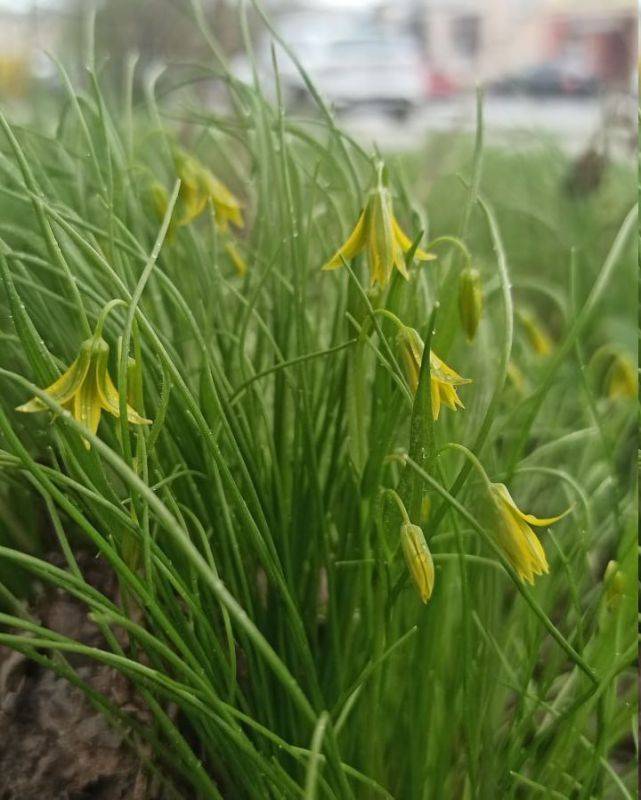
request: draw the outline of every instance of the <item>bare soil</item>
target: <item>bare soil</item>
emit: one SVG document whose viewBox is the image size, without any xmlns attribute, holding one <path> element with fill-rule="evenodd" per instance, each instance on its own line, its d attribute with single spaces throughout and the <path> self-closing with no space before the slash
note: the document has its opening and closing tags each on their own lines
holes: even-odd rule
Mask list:
<svg viewBox="0 0 641 800">
<path fill-rule="evenodd" d="M 125 740 L 124 734 L 111 725 L 80 689 L 19 653 L 0 647 L 0 800 L 150 800 L 158 796 L 142 765 L 142 759 Z M 30 611 L 44 626 L 90 646 L 105 647 L 100 630 L 88 619 L 86 606 L 59 590 L 46 588 Z M 127 679 L 110 668 L 83 657 L 69 655 L 67 659 L 82 680 L 105 696 L 121 710 L 144 722 L 146 716 Z M 117 589 L 113 577 L 100 561 L 86 553 L 77 557 L 87 581 L 111 598 L 117 597 Z M 59 558 L 54 556 L 49 560 L 60 565 Z"/>
</svg>

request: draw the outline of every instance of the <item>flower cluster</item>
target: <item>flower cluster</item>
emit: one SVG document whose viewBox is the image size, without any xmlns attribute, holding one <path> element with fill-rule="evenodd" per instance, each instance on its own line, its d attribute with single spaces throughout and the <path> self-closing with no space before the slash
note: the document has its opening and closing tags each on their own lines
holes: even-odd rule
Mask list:
<svg viewBox="0 0 641 800">
<path fill-rule="evenodd" d="M 323 266 L 323 270 L 335 270 L 365 252 L 371 284 L 385 287 L 390 283 L 395 268 L 406 280 L 410 280 L 409 267 L 412 259 L 426 261 L 435 258 L 431 252 L 422 249 L 405 234 L 395 217 L 391 193 L 383 182 L 383 168 L 379 165 L 377 181 L 349 237 Z M 544 549 L 532 528 L 555 524 L 563 515 L 541 519 L 520 510 L 504 484 L 489 483 L 489 503 L 494 540 L 519 577 L 532 584 L 535 577 L 548 572 L 549 568 Z M 434 584 L 434 566 L 432 557 L 421 527 L 412 523 L 401 501 L 397 496 L 404 518 L 400 534 L 402 549 L 408 569 L 424 603 L 431 597 Z M 468 341 L 474 340 L 483 311 L 483 291 L 479 271 L 471 266 L 469 254 L 464 244 L 452 237 L 440 237 L 432 245 L 449 241 L 458 247 L 467 258 L 467 266 L 460 272 L 458 290 L 459 319 Z M 431 349 L 429 353 L 430 402 L 433 421 L 438 421 L 443 405 L 454 411 L 465 408 L 458 394 L 459 387 L 472 382 L 459 374 Z M 404 324 L 389 309 L 376 309 L 380 313 L 394 321 L 398 329 L 396 343 L 408 388 L 416 398 L 418 391 L 425 345 L 417 330 Z M 531 347 L 538 356 L 548 356 L 553 348 L 552 338 L 531 311 L 519 310 L 519 318 Z M 612 397 L 631 394 L 633 383 L 630 371 L 620 359 L 612 368 L 609 376 L 608 395 Z M 516 364 L 509 362 L 509 375 L 514 385 L 522 391 L 525 384 Z"/>
<path fill-rule="evenodd" d="M 323 266 L 323 270 L 334 270 L 365 252 L 372 286 L 376 285 L 382 297 L 396 270 L 407 281 L 411 280 L 409 269 L 413 261 L 429 261 L 435 258 L 428 245 L 424 250 L 404 232 L 395 216 L 392 196 L 383 179 L 383 167 L 379 163 L 376 182 L 349 237 Z M 119 394 L 108 372 L 109 346 L 101 336 L 104 319 L 117 300 L 106 306 L 99 319 L 93 336 L 81 344 L 78 356 L 64 373 L 43 391 L 95 436 L 103 410 L 118 418 L 121 412 Z M 175 169 L 180 181 L 180 188 L 169 231 L 171 239 L 177 228 L 190 225 L 210 206 L 227 252 L 239 273 L 244 274 L 247 265 L 231 236 L 230 227 L 242 228 L 244 224 L 242 205 L 229 189 L 195 158 L 181 149 L 175 149 Z M 487 482 L 494 541 L 521 580 L 532 584 L 535 578 L 550 571 L 545 552 L 532 527 L 550 526 L 565 515 L 539 519 L 520 510 L 504 484 Z M 432 596 L 435 578 L 433 559 L 421 527 L 412 523 L 400 497 L 396 495 L 403 514 L 400 541 L 407 567 L 424 603 Z M 460 272 L 458 298 L 460 323 L 470 343 L 474 338 L 482 315 L 483 297 L 480 273 L 472 267 L 468 249 L 454 237 L 442 237 L 432 242 L 433 247 L 447 240 L 459 245 L 467 259 L 467 266 Z M 459 394 L 460 387 L 470 383 L 430 349 L 429 354 L 429 400 L 433 422 L 438 422 L 443 405 L 454 411 L 465 408 Z M 387 308 L 376 309 L 397 324 L 396 343 L 407 386 L 415 399 L 419 394 L 425 345 L 417 330 L 404 324 Z M 636 375 L 632 366 L 624 357 L 616 356 L 607 374 L 607 393 L 611 400 L 636 394 Z M 519 317 L 532 349 L 540 356 L 548 356 L 553 346 L 551 337 L 531 312 L 519 311 Z M 166 216 L 169 200 L 163 184 L 155 182 L 150 187 L 151 202 L 158 216 Z M 44 411 L 49 407 L 39 396 L 18 407 L 24 413 Z M 131 405 L 126 404 L 127 421 L 136 425 L 150 424 Z M 510 361 L 509 372 L 513 384 L 524 383 L 515 364 Z M 429 522 L 429 498 L 426 494 L 421 522 Z"/>
</svg>

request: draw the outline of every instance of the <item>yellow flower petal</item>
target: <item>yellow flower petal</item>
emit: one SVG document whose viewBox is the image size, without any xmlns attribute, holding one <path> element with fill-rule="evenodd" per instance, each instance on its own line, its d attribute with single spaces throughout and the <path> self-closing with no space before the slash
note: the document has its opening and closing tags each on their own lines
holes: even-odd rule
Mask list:
<svg viewBox="0 0 641 800">
<path fill-rule="evenodd" d="M 414 253 L 414 258 L 421 261 L 429 261 L 437 259 L 437 255 L 433 253 L 428 252 L 422 249 L 417 247 Z"/>
<path fill-rule="evenodd" d="M 412 242 L 403 231 L 394 215 L 392 215 L 392 224 L 395 237 L 404 252 L 406 252 L 412 247 Z"/>
<path fill-rule="evenodd" d="M 395 237 L 400 246 L 404 252 L 409 251 L 413 243 L 404 232 L 395 217 L 393 217 L 393 226 Z M 437 256 L 422 249 L 417 247 L 414 253 L 414 258 L 422 261 L 435 260 Z"/>
<path fill-rule="evenodd" d="M 525 514 L 515 507 L 513 512 L 516 514 L 523 520 L 529 524 L 538 527 L 544 527 L 549 526 L 557 522 L 566 516 L 572 511 L 572 507 L 566 509 L 566 511 L 559 515 L 547 518 L 538 518 L 530 514 Z"/>
<path fill-rule="evenodd" d="M 226 221 L 229 220 L 237 227 L 243 227 L 244 222 L 241 210 L 241 203 L 223 183 L 208 171 L 204 170 L 204 177 L 206 193 L 212 200 L 217 214 Z"/>
<path fill-rule="evenodd" d="M 371 283 L 385 286 L 389 282 L 394 264 L 396 243 L 392 221 L 391 200 L 387 189 L 379 188 L 372 195 L 370 202 L 370 214 L 367 239 L 368 260 L 369 264 Z"/>
<path fill-rule="evenodd" d="M 538 575 L 549 573 L 549 567 L 543 546 L 534 532 L 526 525 L 523 532 L 525 536 L 530 551 L 532 567 L 533 572 Z"/>
<path fill-rule="evenodd" d="M 321 268 L 324 270 L 332 270 L 343 266 L 343 259 L 348 262 L 355 257 L 363 248 L 365 244 L 366 228 L 366 210 L 361 212 L 354 228 L 345 242 L 326 264 Z"/>
<path fill-rule="evenodd" d="M 96 389 L 98 400 L 101 407 L 116 418 L 120 418 L 120 405 L 119 394 L 110 377 L 108 370 L 108 359 L 109 349 L 105 342 L 104 347 L 100 347 L 96 355 Z M 150 424 L 151 420 L 146 419 L 141 416 L 128 404 L 126 405 L 128 422 L 135 424 Z"/>
<path fill-rule="evenodd" d="M 443 361 L 432 351 L 430 354 L 430 366 L 431 374 L 442 383 L 446 383 L 455 386 L 469 384 L 473 380 L 464 378 Z"/>
<path fill-rule="evenodd" d="M 491 484 L 490 489 L 496 512 L 496 523 L 495 534 L 497 542 L 521 579 L 533 584 L 535 576 L 549 572 L 549 567 L 543 546 L 530 525 L 551 525 L 566 515 L 542 519 L 521 512 L 504 484 Z"/>
<path fill-rule="evenodd" d="M 63 405 L 69 401 L 85 379 L 89 365 L 90 359 L 89 352 L 90 348 L 83 346 L 79 356 L 61 376 L 43 391 L 60 404 Z M 32 413 L 47 410 L 48 406 L 38 398 L 34 398 L 25 404 L 18 406 L 16 410 L 26 413 Z"/>
<path fill-rule="evenodd" d="M 398 243 L 395 243 L 394 250 L 394 264 L 403 277 L 407 280 L 409 280 L 409 275 L 402 250 Z"/>
<path fill-rule="evenodd" d="M 451 409 L 456 411 L 457 407 L 464 408 L 464 407 L 455 389 L 447 383 L 439 382 L 439 391 L 442 403 Z"/>
<path fill-rule="evenodd" d="M 517 517 L 527 523 L 539 527 L 543 527 L 551 525 L 563 518 L 573 510 L 572 506 L 561 514 L 553 517 L 545 518 L 538 518 L 533 515 L 524 513 L 520 510 L 510 494 L 507 488 L 504 484 L 495 484 L 502 500 L 511 512 Z"/>
<path fill-rule="evenodd" d="M 101 414 L 101 406 L 97 391 L 95 369 L 95 365 L 92 364 L 85 380 L 74 395 L 72 412 L 75 419 L 90 430 L 93 435 L 97 432 Z M 87 440 L 83 440 L 86 448 L 90 449 L 90 444 Z"/>
</svg>

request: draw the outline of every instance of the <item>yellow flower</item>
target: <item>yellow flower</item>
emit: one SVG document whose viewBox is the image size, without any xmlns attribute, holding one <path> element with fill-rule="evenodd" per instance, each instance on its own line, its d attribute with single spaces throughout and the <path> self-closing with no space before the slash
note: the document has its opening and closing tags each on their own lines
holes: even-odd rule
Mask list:
<svg viewBox="0 0 641 800">
<path fill-rule="evenodd" d="M 177 173 L 181 181 L 181 186 L 179 194 L 179 204 L 178 225 L 187 225 L 201 214 L 210 199 L 214 207 L 215 219 L 221 231 L 226 232 L 229 227 L 229 222 L 239 228 L 244 226 L 241 203 L 231 192 L 228 188 L 197 160 L 183 150 L 177 150 L 175 158 Z"/>
<path fill-rule="evenodd" d="M 457 386 L 471 383 L 470 379 L 463 378 L 437 356 L 434 352 L 430 350 L 430 379 L 432 414 L 434 420 L 438 420 L 440 413 L 441 406 L 445 405 L 453 410 L 464 407 L 456 391 Z M 416 330 L 404 325 L 400 330 L 397 339 L 406 376 L 411 391 L 415 394 L 418 387 L 421 361 L 423 356 L 424 346 L 420 336 Z"/>
<path fill-rule="evenodd" d="M 521 579 L 533 585 L 535 576 L 550 572 L 545 553 L 541 543 L 530 526 L 542 527 L 552 525 L 566 515 L 571 509 L 558 516 L 547 518 L 538 518 L 520 511 L 505 485 L 492 483 L 490 487 L 495 519 L 494 535 L 498 545 Z"/>
<path fill-rule="evenodd" d="M 607 395 L 610 400 L 615 400 L 621 398 L 636 398 L 637 394 L 637 375 L 633 364 L 627 356 L 617 353 L 614 356 L 606 377 Z"/>
<path fill-rule="evenodd" d="M 546 356 L 550 354 L 553 348 L 553 344 L 552 340 L 540 321 L 531 312 L 521 310 L 518 314 L 521 321 L 524 327 L 531 346 L 537 355 Z"/>
<path fill-rule="evenodd" d="M 405 263 L 405 254 L 412 248 L 412 242 L 401 228 L 394 215 L 391 193 L 382 183 L 382 174 L 379 168 L 378 185 L 371 192 L 365 208 L 361 212 L 354 228 L 345 242 L 321 269 L 331 270 L 341 267 L 344 261 L 349 261 L 365 249 L 367 257 L 371 284 L 386 285 L 390 281 L 394 266 L 406 279 L 410 278 Z M 423 261 L 434 259 L 436 256 L 417 247 L 413 257 Z"/>
<path fill-rule="evenodd" d="M 476 269 L 469 267 L 462 271 L 459 278 L 459 316 L 467 338 L 471 342 L 474 338 L 482 315 L 483 305 L 483 292 L 481 284 L 480 273 Z"/>
<path fill-rule="evenodd" d="M 229 222 L 239 228 L 244 226 L 241 204 L 222 182 L 216 178 L 198 161 L 182 150 L 176 152 L 176 167 L 181 183 L 176 212 L 171 222 L 167 236 L 168 243 L 173 241 L 177 227 L 188 225 L 202 213 L 210 198 L 213 204 L 216 223 L 223 236 L 223 246 L 239 275 L 243 276 L 247 270 L 247 263 L 234 243 L 229 237 Z M 165 187 L 157 181 L 153 181 L 148 188 L 151 205 L 159 219 L 163 218 L 167 210 L 169 195 Z"/>
<path fill-rule="evenodd" d="M 62 376 L 44 390 L 53 399 L 70 412 L 76 420 L 88 428 L 94 435 L 97 431 L 102 409 L 116 417 L 120 417 L 119 395 L 108 373 L 109 345 L 99 336 L 94 336 L 82 343 L 78 357 L 65 372 Z M 40 399 L 36 397 L 16 409 L 21 412 L 30 413 L 45 411 L 49 407 Z M 149 424 L 151 421 L 140 416 L 131 406 L 127 404 L 127 420 L 134 424 Z M 90 448 L 89 442 L 85 441 L 85 447 Z"/>
<path fill-rule="evenodd" d="M 427 603 L 432 594 L 435 580 L 435 571 L 432 557 L 421 528 L 406 521 L 401 528 L 401 543 L 405 560 L 413 580 L 418 590 L 423 603 Z"/>
</svg>

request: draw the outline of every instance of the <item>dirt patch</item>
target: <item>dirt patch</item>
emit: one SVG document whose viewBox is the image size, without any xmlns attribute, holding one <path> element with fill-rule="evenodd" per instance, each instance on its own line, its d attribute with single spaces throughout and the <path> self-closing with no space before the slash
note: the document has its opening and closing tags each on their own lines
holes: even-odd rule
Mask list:
<svg viewBox="0 0 641 800">
<path fill-rule="evenodd" d="M 142 767 L 141 759 L 124 740 L 124 734 L 111 726 L 80 689 L 18 653 L 0 646 L 0 800 L 151 800 L 157 795 Z M 97 627 L 88 619 L 86 606 L 58 590 L 46 589 L 42 594 L 32 612 L 45 626 L 87 645 L 104 647 L 105 643 Z M 128 680 L 110 668 L 85 658 L 71 655 L 67 658 L 81 679 L 121 709 L 145 722 L 145 713 Z M 118 594 L 112 574 L 99 561 L 88 555 L 81 555 L 77 558 L 87 581 L 112 599 Z M 58 557 L 49 559 L 60 566 Z"/>
</svg>

